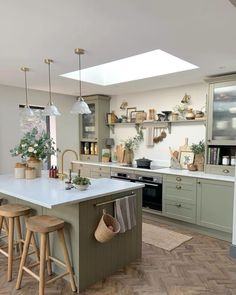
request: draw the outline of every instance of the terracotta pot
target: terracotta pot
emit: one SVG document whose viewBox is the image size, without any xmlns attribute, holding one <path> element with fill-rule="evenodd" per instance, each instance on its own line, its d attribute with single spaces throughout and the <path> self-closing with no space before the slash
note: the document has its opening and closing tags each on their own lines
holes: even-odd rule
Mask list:
<svg viewBox="0 0 236 295">
<path fill-rule="evenodd" d="M 28 161 L 27 159 L 27 166 L 33 168 L 35 168 L 36 172 L 36 177 L 41 177 L 42 163 L 43 162 L 35 157 L 30 157 Z"/>
</svg>

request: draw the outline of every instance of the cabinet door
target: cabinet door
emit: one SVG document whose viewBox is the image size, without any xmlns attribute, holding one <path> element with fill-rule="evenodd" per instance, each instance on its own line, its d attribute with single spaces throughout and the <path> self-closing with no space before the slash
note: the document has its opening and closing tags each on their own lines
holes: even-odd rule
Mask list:
<svg viewBox="0 0 236 295">
<path fill-rule="evenodd" d="M 207 180 L 199 180 L 197 186 L 197 224 L 210 228 L 227 232 L 232 233 L 233 211 L 233 197 L 234 193 L 233 184 L 228 182 Z"/>
<path fill-rule="evenodd" d="M 208 133 L 208 143 L 219 145 L 230 144 L 235 145 L 236 133 L 236 81 L 227 81 L 229 82 L 218 83 L 214 83 L 210 84 L 209 93 L 209 104 Z"/>
<path fill-rule="evenodd" d="M 92 140 L 93 141 L 97 141 L 98 137 L 98 104 L 97 100 L 91 100 L 93 101 L 88 101 L 87 103 L 91 111 L 91 114 L 83 114 L 80 121 L 81 123 L 81 140 L 88 141 Z"/>
</svg>

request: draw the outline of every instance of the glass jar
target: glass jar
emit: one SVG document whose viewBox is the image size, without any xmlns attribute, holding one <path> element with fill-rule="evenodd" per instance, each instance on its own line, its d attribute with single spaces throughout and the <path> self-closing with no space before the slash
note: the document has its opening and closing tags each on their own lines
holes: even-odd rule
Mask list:
<svg viewBox="0 0 236 295">
<path fill-rule="evenodd" d="M 223 156 L 222 159 L 222 165 L 229 165 L 229 156 Z"/>
<path fill-rule="evenodd" d="M 235 166 L 236 161 L 236 157 L 235 156 L 231 156 L 231 159 L 230 164 L 233 166 Z"/>
</svg>

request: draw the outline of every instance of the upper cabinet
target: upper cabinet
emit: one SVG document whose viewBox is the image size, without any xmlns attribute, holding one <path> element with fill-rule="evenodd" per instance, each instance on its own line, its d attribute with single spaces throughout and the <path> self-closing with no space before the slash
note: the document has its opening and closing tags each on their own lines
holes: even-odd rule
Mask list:
<svg viewBox="0 0 236 295">
<path fill-rule="evenodd" d="M 110 97 L 105 95 L 92 95 L 84 97 L 84 99 L 88 105 L 91 111 L 91 114 L 84 114 L 80 116 L 79 124 L 80 126 L 79 130 L 80 134 L 79 133 L 80 145 L 80 159 L 84 161 L 92 162 L 96 162 L 101 161 L 102 155 L 102 149 L 105 148 L 105 139 L 109 137 L 109 129 L 105 123 L 106 114 L 110 112 Z"/>
<path fill-rule="evenodd" d="M 207 134 L 206 166 L 206 172 L 208 172 L 229 175 L 233 175 L 234 171 L 236 147 L 236 75 L 228 75 L 209 80 L 209 90 L 208 111 Z"/>
</svg>

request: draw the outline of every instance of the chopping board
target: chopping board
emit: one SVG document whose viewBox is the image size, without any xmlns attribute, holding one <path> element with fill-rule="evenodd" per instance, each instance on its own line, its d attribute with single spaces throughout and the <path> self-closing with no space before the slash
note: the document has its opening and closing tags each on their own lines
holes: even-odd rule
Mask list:
<svg viewBox="0 0 236 295">
<path fill-rule="evenodd" d="M 184 145 L 180 146 L 179 149 L 179 156 L 178 154 L 179 158 L 180 159 L 181 152 L 184 151 L 191 151 L 191 146 L 188 145 L 188 138 L 185 138 L 185 142 Z"/>
<path fill-rule="evenodd" d="M 120 163 L 124 162 L 124 149 L 122 144 L 118 145 L 116 145 L 116 151 L 117 157 L 117 161 Z"/>
</svg>

